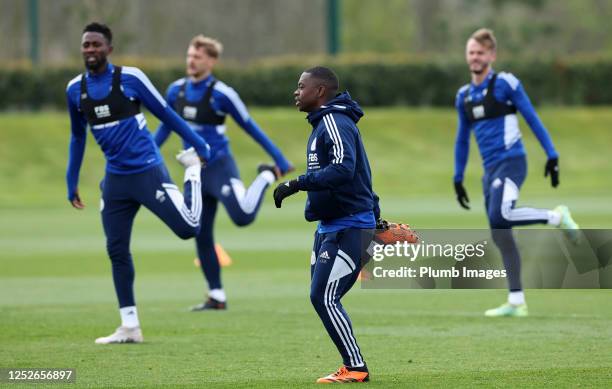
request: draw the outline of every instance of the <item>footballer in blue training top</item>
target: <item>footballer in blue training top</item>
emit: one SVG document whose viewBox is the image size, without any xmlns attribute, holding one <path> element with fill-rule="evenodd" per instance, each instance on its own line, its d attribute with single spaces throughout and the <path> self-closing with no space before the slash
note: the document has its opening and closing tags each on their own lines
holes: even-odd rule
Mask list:
<svg viewBox="0 0 612 389">
<path fill-rule="evenodd" d="M 369 372 L 354 335 L 350 318 L 339 301 L 355 283 L 366 258 L 363 237 L 373 230 L 380 215 L 377 197 L 372 189 L 371 171 L 366 153 L 357 124 L 363 114 L 360 107 L 347 92 L 338 94 L 338 78 L 332 70 L 324 67 L 314 67 L 303 72 L 294 95 L 298 109 L 308 113 L 307 119 L 313 128 L 306 145 L 307 171 L 296 179 L 279 184 L 273 193 L 276 207 L 281 208 L 283 199 L 300 191 L 307 191 L 305 218 L 309 221 L 318 221 L 311 258 L 311 301 L 327 331 L 342 357 L 343 364 L 337 372 L 321 378 L 316 382 L 323 383 L 363 382 L 369 380 Z"/>
<path fill-rule="evenodd" d="M 106 157 L 106 173 L 102 184 L 101 215 L 107 242 L 107 249 L 112 265 L 112 274 L 120 309 L 121 325 L 111 336 L 96 338 L 96 344 L 125 343 L 140 343 L 143 339 L 135 303 L 133 287 L 134 279 L 134 269 L 129 245 L 133 221 L 141 205 L 147 207 L 172 229 L 175 234 L 184 239 L 195 236 L 199 231 L 202 208 L 201 197 L 201 162 L 210 159 L 210 148 L 203 138 L 197 135 L 168 105 L 141 70 L 133 67 L 122 67 L 111 64 L 107 59 L 112 50 L 112 32 L 105 24 L 91 23 L 85 27 L 82 37 L 81 50 L 87 71 L 71 80 L 67 86 L 66 93 L 71 125 L 70 155 L 66 174 L 68 199 L 76 209 L 84 208 L 78 189 L 79 174 L 85 150 L 87 125 Z M 157 146 L 147 127 L 146 120 L 140 109 L 141 103 L 194 147 L 180 153 L 177 158 L 186 168 L 184 180 L 184 196 L 170 178 Z"/>
<path fill-rule="evenodd" d="M 223 204 L 233 222 L 239 226 L 246 226 L 254 221 L 262 202 L 265 191 L 276 179 L 293 169 L 291 164 L 251 117 L 236 91 L 213 76 L 212 71 L 222 52 L 222 44 L 216 40 L 199 34 L 191 40 L 187 53 L 187 77 L 179 79 L 170 85 L 167 92 L 167 100 L 170 105 L 211 147 L 211 157 L 202 173 L 202 199 L 203 209 L 200 233 L 196 237 L 196 247 L 202 270 L 209 286 L 208 298 L 202 303 L 192 307 L 192 312 L 213 309 L 227 309 L 226 295 L 222 286 L 220 268 L 213 235 L 214 220 L 219 201 Z M 241 127 L 273 158 L 275 165 L 261 164 L 258 168 L 258 175 L 248 188 L 243 185 L 229 145 L 225 122 L 227 114 Z M 170 134 L 171 124 L 162 122 L 155 135 L 155 141 L 159 147 L 163 144 Z M 185 149 L 192 145 L 191 140 L 184 139 Z"/>
<path fill-rule="evenodd" d="M 482 179 L 486 210 L 493 238 L 501 253 L 507 273 L 509 288 L 509 295 L 507 303 L 485 312 L 485 316 L 526 316 L 528 313 L 520 277 L 520 256 L 511 231 L 512 226 L 544 223 L 561 228 L 572 241 L 577 242 L 578 226 L 573 220 L 566 206 L 558 206 L 553 210 L 516 207 L 520 188 L 526 178 L 527 170 L 526 154 L 518 124 L 517 112 L 521 113 L 543 148 L 548 158 L 545 168 L 545 176 L 550 175 L 552 187 L 557 187 L 559 183 L 559 156 L 547 131 L 535 111 L 521 83 L 513 74 L 505 72 L 496 73 L 491 67 L 496 57 L 496 40 L 491 30 L 479 29 L 469 39 L 466 46 L 466 58 L 471 74 L 471 83 L 460 88 L 457 94 L 455 104 L 459 120 L 455 148 L 455 164 L 454 185 L 458 202 L 464 209 L 469 209 L 469 200 L 463 184 L 464 172 L 468 158 L 470 132 L 474 133 L 483 162 L 484 174 Z"/>
</svg>

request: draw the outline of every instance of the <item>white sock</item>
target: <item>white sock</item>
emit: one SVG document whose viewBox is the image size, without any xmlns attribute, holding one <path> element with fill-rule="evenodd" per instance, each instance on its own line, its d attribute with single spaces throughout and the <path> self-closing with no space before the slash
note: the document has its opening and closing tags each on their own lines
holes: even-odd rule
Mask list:
<svg viewBox="0 0 612 389">
<path fill-rule="evenodd" d="M 516 291 L 514 292 L 509 292 L 508 300 L 508 304 L 509 303 L 516 306 L 520 305 L 525 304 L 525 299 L 524 292 L 522 291 Z"/>
<path fill-rule="evenodd" d="M 259 174 L 258 178 L 260 177 L 266 181 L 270 185 L 274 183 L 276 179 L 275 175 L 270 171 L 269 170 L 265 170 Z"/>
<path fill-rule="evenodd" d="M 548 225 L 551 225 L 557 227 L 560 225 L 562 216 L 561 213 L 557 212 L 553 210 L 549 210 L 548 213 Z"/>
<path fill-rule="evenodd" d="M 212 289 L 211 291 L 210 289 L 208 296 L 220 302 L 225 302 L 226 300 L 226 295 L 224 290 L 222 289 Z"/>
<path fill-rule="evenodd" d="M 197 164 L 199 165 L 194 165 L 190 166 L 185 169 L 184 182 L 191 181 L 195 181 L 199 182 L 201 178 L 200 173 L 201 175 L 201 165 Z"/>
<path fill-rule="evenodd" d="M 129 306 L 127 307 L 119 308 L 122 324 L 120 324 L 124 327 L 128 327 L 132 328 L 139 327 L 140 325 L 138 317 L 137 310 L 136 306 Z"/>
</svg>

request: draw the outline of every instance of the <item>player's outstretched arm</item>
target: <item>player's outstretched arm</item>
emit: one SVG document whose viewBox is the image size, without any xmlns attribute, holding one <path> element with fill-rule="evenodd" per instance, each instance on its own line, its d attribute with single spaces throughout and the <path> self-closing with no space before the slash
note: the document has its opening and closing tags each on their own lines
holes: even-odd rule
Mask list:
<svg viewBox="0 0 612 389">
<path fill-rule="evenodd" d="M 550 174 L 551 180 L 551 185 L 556 188 L 559 184 L 559 169 L 558 160 L 559 156 L 555 148 L 549 133 L 542 123 L 522 85 L 514 76 L 510 75 L 510 81 L 516 80 L 516 83 L 508 83 L 511 90 L 510 95 L 512 101 L 523 116 L 544 150 L 548 159 L 545 166 L 545 178 Z"/>
<path fill-rule="evenodd" d="M 217 99 L 218 109 L 222 112 L 228 113 L 238 125 L 258 143 L 273 159 L 281 174 L 283 175 L 294 170 L 293 165 L 285 157 L 281 151 L 258 125 L 250 115 L 245 105 L 235 90 L 227 85 L 218 82 L 215 87 L 221 96 Z"/>
<path fill-rule="evenodd" d="M 162 122 L 158 127 L 154 135 L 154 139 L 156 144 L 160 149 L 162 146 L 167 140 L 171 134 L 171 130 Z"/>
<path fill-rule="evenodd" d="M 455 158 L 455 171 L 453 179 L 456 198 L 462 208 L 466 209 L 470 209 L 469 204 L 469 199 L 466 191 L 463 185 L 464 172 L 467 164 L 469 153 L 470 124 L 463 109 L 462 102 L 463 100 L 460 94 L 458 94 L 455 105 L 458 115 L 458 123 L 456 139 L 454 152 Z"/>
<path fill-rule="evenodd" d="M 167 106 L 165 110 L 159 117 L 165 124 L 169 126 L 177 133 L 188 143 L 192 145 L 195 149 L 200 158 L 207 162 L 210 158 L 210 147 L 201 136 L 195 133 L 183 119 L 170 108 Z"/>
<path fill-rule="evenodd" d="M 154 135 L 154 139 L 157 146 L 161 148 L 161 147 L 167 140 L 171 136 L 172 130 L 168 126 L 164 124 L 165 123 L 161 121 Z M 169 107 L 174 107 L 176 95 L 177 94 L 173 92 L 177 89 L 172 87 L 177 83 L 172 83 L 168 88 L 166 92 L 166 101 Z"/>
<path fill-rule="evenodd" d="M 358 133 L 353 123 L 339 115 L 335 120 L 337 129 L 336 136 L 331 137 L 329 132 L 324 133 L 324 143 L 330 163 L 322 169 L 306 173 L 299 177 L 298 184 L 299 190 L 306 191 L 318 191 L 331 189 L 344 184 L 353 179 L 355 171 L 356 151 L 356 145 Z"/>
<path fill-rule="evenodd" d="M 349 181 L 353 178 L 355 170 L 355 155 L 357 130 L 353 125 L 343 121 L 337 117 L 336 121 L 338 129 L 337 137 L 331 138 L 328 132 L 325 133 L 324 145 L 330 162 L 327 166 L 319 170 L 312 172 L 308 172 L 295 179 L 279 184 L 273 194 L 276 207 L 280 209 L 283 199 L 300 191 L 317 191 L 331 189 L 343 184 Z"/>
<path fill-rule="evenodd" d="M 273 159 L 281 174 L 284 175 L 294 170 L 294 166 L 292 164 L 283 154 L 280 150 L 257 124 L 251 117 L 246 123 L 245 121 L 243 128 Z"/>
<path fill-rule="evenodd" d="M 179 117 L 163 98 L 143 72 L 136 68 L 124 67 L 123 72 L 129 76 L 126 81 L 136 90 L 140 99 L 143 103 L 157 118 L 174 131 L 178 133 L 183 139 L 194 147 L 199 156 L 205 160 L 210 159 L 210 148 L 203 138 L 196 134 L 183 119 Z"/>
<path fill-rule="evenodd" d="M 84 205 L 79 196 L 78 191 L 78 182 L 86 145 L 86 123 L 85 119 L 80 113 L 76 104 L 67 92 L 67 101 L 71 125 L 71 135 L 69 147 L 69 156 L 66 174 L 67 192 L 67 197 L 74 208 L 83 209 Z"/>
</svg>

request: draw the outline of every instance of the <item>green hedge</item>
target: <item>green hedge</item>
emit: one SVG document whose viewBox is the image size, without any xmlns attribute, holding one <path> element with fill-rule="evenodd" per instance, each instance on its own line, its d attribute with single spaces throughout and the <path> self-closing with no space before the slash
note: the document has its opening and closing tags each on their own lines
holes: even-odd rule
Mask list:
<svg viewBox="0 0 612 389">
<path fill-rule="evenodd" d="M 401 105 L 424 106 L 448 106 L 453 104 L 455 94 L 458 88 L 469 80 L 465 64 L 430 61 L 358 61 L 351 63 L 345 60 L 325 63 L 334 68 L 340 77 L 342 89 L 347 89 L 363 105 L 372 106 Z M 596 60 L 566 61 L 553 60 L 545 61 L 516 61 L 497 65 L 495 69 L 511 71 L 521 79 L 533 101 L 537 103 L 560 105 L 599 105 L 612 104 L 612 89 L 609 82 L 612 78 L 612 60 Z M 65 108 L 65 87 L 67 82 L 83 69 L 76 67 L 47 69 L 0 69 L 0 109 L 37 109 L 45 107 Z M 292 96 L 298 77 L 305 66 L 295 63 L 263 64 L 241 68 L 237 67 L 220 68 L 215 75 L 236 89 L 247 104 L 263 106 L 290 106 L 293 102 Z M 164 91 L 170 82 L 184 75 L 182 66 L 148 68 L 141 66 L 159 90 Z"/>
</svg>

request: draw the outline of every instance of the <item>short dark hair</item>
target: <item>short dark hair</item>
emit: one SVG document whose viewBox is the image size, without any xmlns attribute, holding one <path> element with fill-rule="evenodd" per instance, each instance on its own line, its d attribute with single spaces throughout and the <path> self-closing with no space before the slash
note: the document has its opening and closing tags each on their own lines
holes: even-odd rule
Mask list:
<svg viewBox="0 0 612 389">
<path fill-rule="evenodd" d="M 90 32 L 94 32 L 102 34 L 110 45 L 112 42 L 112 32 L 110 28 L 106 25 L 101 23 L 95 22 L 93 22 L 89 24 L 83 29 L 83 33 Z"/>
<path fill-rule="evenodd" d="M 335 93 L 339 88 L 339 81 L 338 77 L 335 72 L 331 69 L 326 67 L 320 66 L 316 66 L 303 71 L 309 74 L 313 77 L 319 80 L 329 89 Z"/>
</svg>

